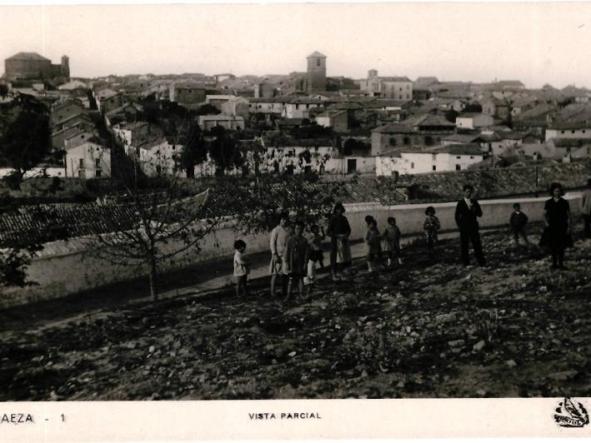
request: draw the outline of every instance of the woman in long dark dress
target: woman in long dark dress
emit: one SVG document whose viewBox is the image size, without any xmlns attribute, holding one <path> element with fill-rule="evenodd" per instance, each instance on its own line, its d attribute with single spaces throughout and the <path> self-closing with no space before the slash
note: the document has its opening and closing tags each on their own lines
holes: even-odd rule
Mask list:
<svg viewBox="0 0 591 443">
<path fill-rule="evenodd" d="M 561 183 L 552 183 L 550 190 L 552 197 L 545 204 L 544 213 L 547 229 L 547 242 L 552 255 L 552 268 L 555 269 L 559 268 L 564 270 L 564 257 L 567 244 L 567 240 L 570 234 L 570 207 L 568 201 L 563 198 L 564 192 Z"/>
</svg>

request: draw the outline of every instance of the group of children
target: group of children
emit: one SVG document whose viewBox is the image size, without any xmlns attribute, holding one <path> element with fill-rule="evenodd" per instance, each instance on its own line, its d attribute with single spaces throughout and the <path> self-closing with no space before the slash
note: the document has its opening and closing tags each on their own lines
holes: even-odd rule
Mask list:
<svg viewBox="0 0 591 443">
<path fill-rule="evenodd" d="M 323 242 L 326 236 L 323 228 L 315 224 L 310 225 L 307 233 L 304 224 L 301 220 L 290 225 L 288 213 L 283 213 L 280 217 L 280 223 L 272 230 L 270 239 L 272 256 L 270 268 L 271 278 L 271 295 L 275 297 L 275 288 L 277 277 L 281 278 L 283 293 L 286 301 L 290 298 L 294 288 L 297 287 L 299 295 L 303 295 L 306 286 L 309 292 L 316 279 L 316 270 L 324 268 L 323 253 Z M 400 242 L 401 232 L 394 217 L 388 217 L 384 232 L 380 233 L 376 219 L 368 214 L 365 218 L 367 229 L 365 240 L 367 247 L 367 262 L 369 272 L 376 271 L 385 253 L 388 269 L 396 264 L 401 265 L 402 261 Z M 247 277 L 249 273 L 249 267 L 244 257 L 246 245 L 242 239 L 234 242 L 234 273 L 236 296 L 248 295 Z M 424 237 L 428 253 L 432 257 L 441 226 L 434 207 L 430 206 L 425 209 L 425 219 L 423 225 Z M 521 211 L 519 203 L 515 203 L 509 222 L 515 243 L 519 245 L 520 239 L 529 245 L 525 228 L 528 221 L 527 215 Z"/>
<path fill-rule="evenodd" d="M 299 295 L 303 297 L 304 289 L 306 285 L 309 291 L 316 279 L 317 268 L 324 268 L 322 243 L 325 237 L 324 229 L 315 224 L 309 225 L 309 231 L 305 233 L 305 224 L 300 221 L 290 224 L 288 214 L 284 213 L 280 217 L 280 223 L 272 230 L 270 238 L 270 247 L 272 255 L 270 267 L 271 281 L 271 295 L 275 296 L 277 279 L 281 279 L 282 292 L 286 302 L 291 296 L 293 289 L 297 287 Z M 249 267 L 243 256 L 247 244 L 242 240 L 237 240 L 234 244 L 235 253 L 234 258 L 234 274 L 236 295 L 248 295 L 247 277 L 249 272 Z"/>
<path fill-rule="evenodd" d="M 367 226 L 367 233 L 365 239 L 368 251 L 367 258 L 367 263 L 369 272 L 373 272 L 382 260 L 384 252 L 387 260 L 386 266 L 389 268 L 395 264 L 402 265 L 401 249 L 400 245 L 401 233 L 396 221 L 396 217 L 388 217 L 387 221 L 387 225 L 383 233 L 379 231 L 376 219 L 369 214 L 365 219 Z M 424 211 L 426 216 L 423 227 L 426 245 L 430 255 L 432 255 L 441 225 L 436 215 L 434 207 L 430 206 Z"/>
</svg>

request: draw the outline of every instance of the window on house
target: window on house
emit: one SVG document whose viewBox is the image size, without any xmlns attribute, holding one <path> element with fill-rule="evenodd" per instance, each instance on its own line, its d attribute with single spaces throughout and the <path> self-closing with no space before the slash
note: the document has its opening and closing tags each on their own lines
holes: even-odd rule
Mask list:
<svg viewBox="0 0 591 443">
<path fill-rule="evenodd" d="M 456 159 L 460 159 L 461 157 L 460 156 L 456 156 Z"/>
<path fill-rule="evenodd" d="M 564 134 L 566 132 L 563 130 L 562 129 L 561 134 Z"/>
<path fill-rule="evenodd" d="M 84 159 L 80 158 L 82 159 L 79 159 L 79 168 L 84 168 Z"/>
<path fill-rule="evenodd" d="M 574 134 L 575 134 L 575 130 L 572 130 L 571 133 Z"/>
<path fill-rule="evenodd" d="M 434 144 L 434 141 L 432 136 L 425 136 L 425 144 L 428 146 L 430 146 Z"/>
<path fill-rule="evenodd" d="M 397 142 L 396 138 L 395 137 L 391 137 L 389 140 L 390 147 L 391 146 L 396 146 Z"/>
<path fill-rule="evenodd" d="M 436 171 L 436 167 L 437 169 L 436 165 L 433 165 L 432 168 L 433 171 Z"/>
<path fill-rule="evenodd" d="M 470 156 L 470 159 L 474 159 L 474 156 Z"/>
<path fill-rule="evenodd" d="M 97 169 L 100 168 L 100 159 L 95 159 L 95 166 Z"/>
<path fill-rule="evenodd" d="M 457 170 L 461 170 L 461 165 L 457 164 L 455 166 L 456 171 Z"/>
<path fill-rule="evenodd" d="M 316 66 L 319 67 L 321 66 L 321 61 L 322 60 L 318 59 L 316 61 Z"/>
<path fill-rule="evenodd" d="M 411 169 L 414 169 L 415 164 L 413 163 L 415 162 L 411 162 Z"/>
<path fill-rule="evenodd" d="M 405 145 L 410 145 L 411 143 L 411 141 L 409 137 L 407 136 L 406 135 L 403 139 L 404 146 Z"/>
<path fill-rule="evenodd" d="M 95 175 L 98 179 L 99 176 L 100 178 L 102 174 L 102 171 L 100 170 L 96 170 Z"/>
</svg>

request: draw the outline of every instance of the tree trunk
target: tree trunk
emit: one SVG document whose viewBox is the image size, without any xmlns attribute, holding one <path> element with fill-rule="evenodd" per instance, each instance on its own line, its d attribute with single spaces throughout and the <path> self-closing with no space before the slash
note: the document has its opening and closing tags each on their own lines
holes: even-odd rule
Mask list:
<svg viewBox="0 0 591 443">
<path fill-rule="evenodd" d="M 152 258 L 151 256 L 150 265 L 149 281 L 150 289 L 150 294 L 154 302 L 158 300 L 157 281 L 157 268 L 156 261 L 153 256 Z"/>
</svg>

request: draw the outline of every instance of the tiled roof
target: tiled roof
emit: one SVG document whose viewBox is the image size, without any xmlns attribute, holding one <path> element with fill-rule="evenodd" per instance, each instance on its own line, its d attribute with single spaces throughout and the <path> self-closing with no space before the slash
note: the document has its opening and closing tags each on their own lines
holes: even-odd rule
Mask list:
<svg viewBox="0 0 591 443">
<path fill-rule="evenodd" d="M 410 79 L 408 77 L 404 76 L 391 76 L 387 77 L 380 77 L 378 78 L 382 81 L 389 82 L 387 81 L 398 82 L 410 82 L 412 83 Z"/>
<path fill-rule="evenodd" d="M 38 241 L 46 242 L 63 238 L 78 237 L 91 234 L 104 233 L 113 231 L 112 220 L 117 220 L 121 227 L 127 226 L 131 228 L 135 213 L 126 205 L 104 207 L 92 204 L 67 207 L 56 205 L 45 205 L 38 207 L 21 207 L 16 212 L 4 213 L 0 219 L 0 246 L 9 246 Z"/>
<path fill-rule="evenodd" d="M 470 143 L 480 138 L 481 136 L 477 134 L 451 134 L 451 135 L 443 137 L 441 141 L 447 141 L 461 143 Z"/>
<path fill-rule="evenodd" d="M 581 121 L 559 121 L 552 123 L 549 127 L 549 129 L 567 130 L 586 129 L 591 128 L 591 120 L 583 120 Z"/>
<path fill-rule="evenodd" d="M 432 149 L 432 153 L 447 153 L 453 155 L 483 155 L 481 148 L 478 144 L 454 144 Z"/>
<path fill-rule="evenodd" d="M 375 128 L 372 132 L 385 133 L 387 134 L 392 133 L 414 133 L 417 131 L 413 127 L 405 124 L 399 123 L 391 123 Z"/>
</svg>

